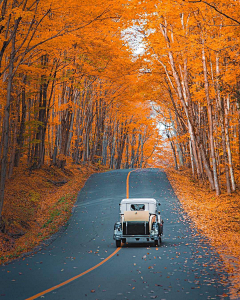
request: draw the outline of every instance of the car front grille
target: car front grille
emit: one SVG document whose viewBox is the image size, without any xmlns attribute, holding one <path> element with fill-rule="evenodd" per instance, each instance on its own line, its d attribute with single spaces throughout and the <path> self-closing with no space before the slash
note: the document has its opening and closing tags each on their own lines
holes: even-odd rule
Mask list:
<svg viewBox="0 0 240 300">
<path fill-rule="evenodd" d="M 149 222 L 141 222 L 133 221 L 129 221 L 127 222 L 123 222 L 123 235 L 149 235 Z"/>
</svg>

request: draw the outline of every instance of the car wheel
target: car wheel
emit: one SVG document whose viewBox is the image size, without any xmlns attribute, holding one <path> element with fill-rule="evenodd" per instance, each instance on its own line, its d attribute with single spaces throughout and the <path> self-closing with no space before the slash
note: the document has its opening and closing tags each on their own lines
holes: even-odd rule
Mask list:
<svg viewBox="0 0 240 300">
<path fill-rule="evenodd" d="M 121 240 L 116 240 L 116 246 L 117 248 L 121 246 Z"/>
<path fill-rule="evenodd" d="M 156 247 L 161 246 L 161 237 L 159 237 L 159 239 L 154 241 Z"/>
</svg>

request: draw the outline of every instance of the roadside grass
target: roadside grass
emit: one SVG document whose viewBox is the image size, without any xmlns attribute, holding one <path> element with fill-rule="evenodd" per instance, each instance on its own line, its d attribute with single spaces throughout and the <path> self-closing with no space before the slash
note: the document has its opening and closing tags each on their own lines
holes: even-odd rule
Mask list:
<svg viewBox="0 0 240 300">
<path fill-rule="evenodd" d="M 190 216 L 196 228 L 199 232 L 207 237 L 210 243 L 218 253 L 226 271 L 228 272 L 231 284 L 230 291 L 232 299 L 240 299 L 240 216 L 240 190 L 239 182 L 237 182 L 238 186 L 237 192 L 229 195 L 225 192 L 222 183 L 222 194 L 217 197 L 214 191 L 210 191 L 208 186 L 200 183 L 192 178 L 189 170 L 183 170 L 179 171 L 169 168 L 165 168 L 169 180 L 178 198 L 182 204 L 184 209 Z M 239 176 L 236 177 L 239 181 Z"/>
<path fill-rule="evenodd" d="M 5 192 L 5 199 L 3 213 L 3 218 L 5 222 L 5 233 L 0 232 L 0 264 L 4 264 L 20 256 L 25 253 L 31 252 L 36 247 L 42 244 L 62 227 L 66 224 L 72 213 L 73 208 L 77 198 L 77 195 L 91 174 L 98 172 L 102 172 L 108 170 L 104 167 L 91 165 L 72 165 L 70 162 L 65 170 L 61 170 L 55 167 L 45 165 L 42 169 L 29 172 L 24 165 L 15 170 L 12 178 L 7 181 Z"/>
<path fill-rule="evenodd" d="M 41 228 L 45 228 L 49 227 L 51 231 L 55 231 L 56 227 L 56 217 L 60 217 L 63 216 L 63 220 L 67 220 L 71 214 L 72 205 L 76 200 L 76 195 L 72 195 L 68 194 L 69 195 L 63 196 L 51 207 L 50 208 L 50 215 L 46 222 L 41 226 Z"/>
</svg>

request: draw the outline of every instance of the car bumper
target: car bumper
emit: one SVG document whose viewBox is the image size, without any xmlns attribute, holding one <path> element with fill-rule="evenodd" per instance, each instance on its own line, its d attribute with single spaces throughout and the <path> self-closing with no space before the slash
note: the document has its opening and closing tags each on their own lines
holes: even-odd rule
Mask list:
<svg viewBox="0 0 240 300">
<path fill-rule="evenodd" d="M 124 235 L 120 232 L 116 232 L 115 234 L 114 232 L 113 239 L 115 240 L 119 240 L 129 238 L 133 238 L 138 239 L 142 238 L 154 240 L 158 240 L 159 239 L 159 235 L 157 234 L 141 235 Z"/>
</svg>

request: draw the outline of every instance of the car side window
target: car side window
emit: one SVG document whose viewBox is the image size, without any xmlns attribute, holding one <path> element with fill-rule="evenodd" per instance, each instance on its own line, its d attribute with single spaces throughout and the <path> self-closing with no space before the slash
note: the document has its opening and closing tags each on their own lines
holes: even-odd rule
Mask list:
<svg viewBox="0 0 240 300">
<path fill-rule="evenodd" d="M 145 209 L 145 205 L 143 204 L 131 204 L 131 211 L 144 211 Z"/>
</svg>

